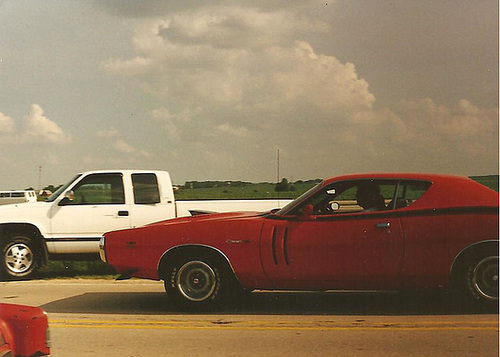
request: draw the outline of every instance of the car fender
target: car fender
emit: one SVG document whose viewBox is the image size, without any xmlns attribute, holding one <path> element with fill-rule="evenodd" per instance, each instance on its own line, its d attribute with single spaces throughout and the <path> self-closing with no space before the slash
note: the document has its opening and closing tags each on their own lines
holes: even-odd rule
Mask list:
<svg viewBox="0 0 500 357">
<path fill-rule="evenodd" d="M 166 277 L 161 275 L 164 269 L 168 264 L 172 257 L 176 256 L 178 254 L 182 254 L 181 250 L 186 250 L 193 251 L 191 250 L 205 251 L 220 256 L 227 264 L 229 268 L 236 278 L 238 280 L 238 276 L 226 254 L 216 247 L 210 245 L 202 244 L 180 244 L 182 245 L 177 245 L 170 248 L 163 253 L 158 263 L 157 268 L 160 278 L 164 278 Z"/>
<path fill-rule="evenodd" d="M 459 267 L 462 262 L 473 252 L 487 250 L 498 253 L 499 249 L 499 240 L 489 239 L 491 240 L 487 240 L 476 242 L 466 247 L 460 251 L 454 259 L 450 267 L 450 276 L 452 276 L 456 268 Z"/>
<path fill-rule="evenodd" d="M 9 351 L 11 354 L 15 353 L 15 341 L 13 333 L 8 323 L 4 319 L 0 318 L 0 357 L 6 356 L 10 356 Z"/>
</svg>

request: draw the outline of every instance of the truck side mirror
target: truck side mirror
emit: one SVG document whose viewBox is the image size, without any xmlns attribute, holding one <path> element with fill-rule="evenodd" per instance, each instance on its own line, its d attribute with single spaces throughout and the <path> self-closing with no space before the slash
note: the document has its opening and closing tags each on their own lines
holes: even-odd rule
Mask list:
<svg viewBox="0 0 500 357">
<path fill-rule="evenodd" d="M 74 199 L 75 198 L 74 193 L 74 191 L 70 190 L 69 190 L 65 192 L 64 197 L 60 202 L 59 205 L 62 206 L 70 204 Z"/>
<path fill-rule="evenodd" d="M 69 201 L 73 201 L 75 197 L 74 192 L 75 191 L 70 190 L 68 191 L 66 191 L 64 197 L 68 199 Z"/>
</svg>

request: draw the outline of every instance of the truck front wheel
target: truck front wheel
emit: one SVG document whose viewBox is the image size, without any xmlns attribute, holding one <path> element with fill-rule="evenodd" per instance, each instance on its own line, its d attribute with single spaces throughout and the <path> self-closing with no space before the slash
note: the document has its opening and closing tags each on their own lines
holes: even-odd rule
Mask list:
<svg viewBox="0 0 500 357">
<path fill-rule="evenodd" d="M 1 275 L 8 279 L 17 279 L 30 277 L 36 269 L 37 265 L 37 253 L 34 246 L 34 242 L 30 239 L 22 235 L 15 235 L 3 242 L 2 247 Z"/>
</svg>

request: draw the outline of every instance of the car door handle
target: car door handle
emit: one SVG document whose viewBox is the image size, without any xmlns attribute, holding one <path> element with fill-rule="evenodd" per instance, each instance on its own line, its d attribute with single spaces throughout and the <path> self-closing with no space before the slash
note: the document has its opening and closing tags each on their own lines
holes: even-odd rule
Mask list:
<svg viewBox="0 0 500 357">
<path fill-rule="evenodd" d="M 376 224 L 376 228 L 390 228 L 390 223 L 388 222 L 384 222 L 382 223 L 378 223 Z"/>
<path fill-rule="evenodd" d="M 121 217 L 127 216 L 129 215 L 129 211 L 118 211 L 118 216 L 123 216 Z"/>
</svg>

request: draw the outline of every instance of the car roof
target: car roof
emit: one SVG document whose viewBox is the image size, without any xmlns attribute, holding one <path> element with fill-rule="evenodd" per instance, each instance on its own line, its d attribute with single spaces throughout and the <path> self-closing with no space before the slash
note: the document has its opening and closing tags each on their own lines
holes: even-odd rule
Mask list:
<svg viewBox="0 0 500 357">
<path fill-rule="evenodd" d="M 467 177 L 441 174 L 421 173 L 363 173 L 365 174 L 346 175 L 334 177 L 324 181 L 325 186 L 336 181 L 371 179 L 383 179 L 406 180 L 427 181 L 433 184 L 431 186 L 421 199 L 411 206 L 414 209 L 420 208 L 459 207 L 484 206 L 489 207 L 498 207 L 499 196 L 497 192 Z"/>
</svg>

